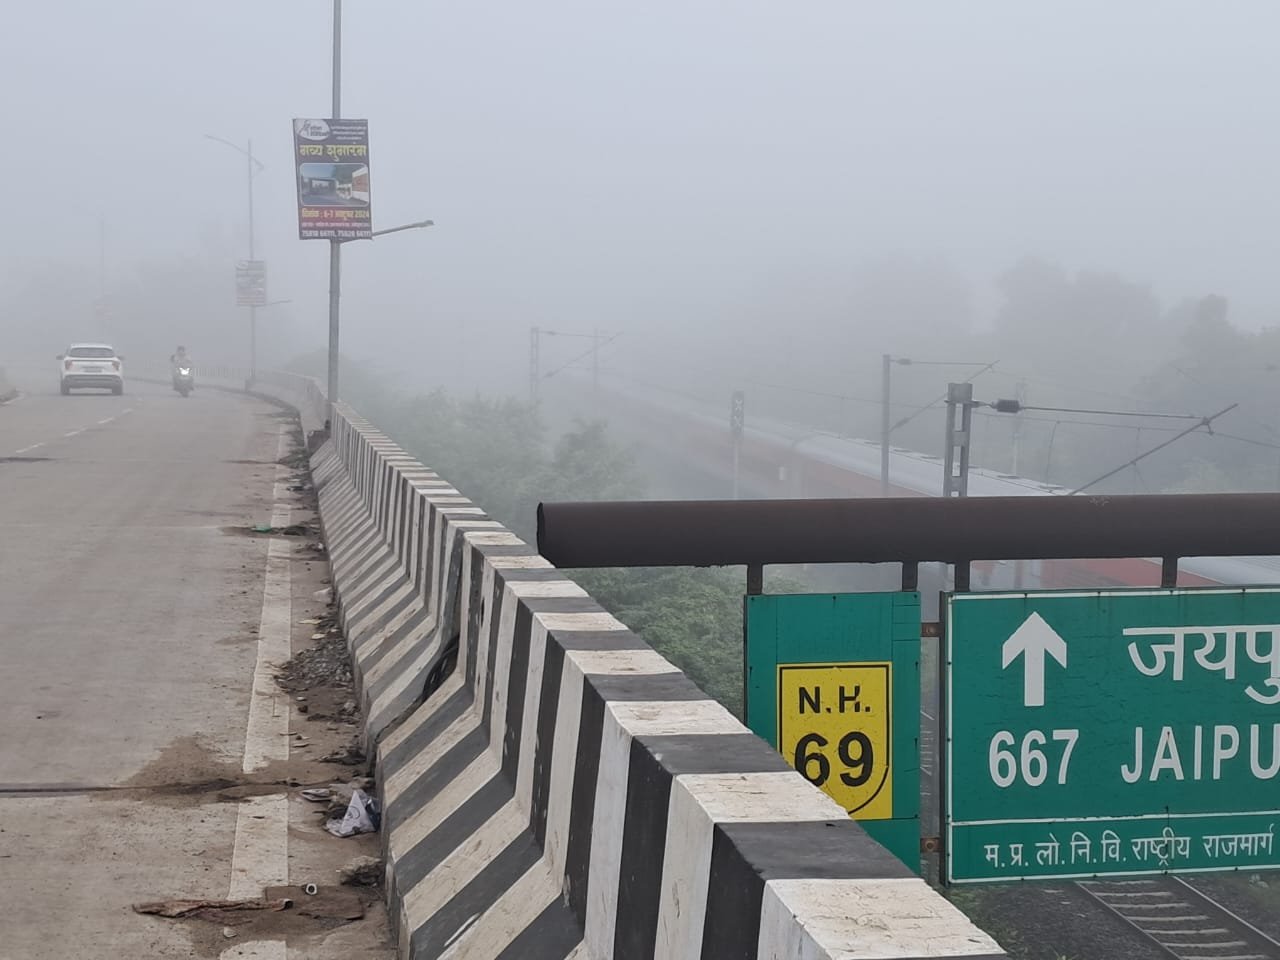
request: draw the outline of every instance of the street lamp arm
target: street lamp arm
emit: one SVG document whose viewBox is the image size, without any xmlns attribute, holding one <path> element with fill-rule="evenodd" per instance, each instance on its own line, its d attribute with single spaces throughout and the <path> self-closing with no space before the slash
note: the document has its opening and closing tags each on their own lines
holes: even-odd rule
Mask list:
<svg viewBox="0 0 1280 960">
<path fill-rule="evenodd" d="M 414 229 L 423 229 L 434 225 L 434 221 L 430 219 L 406 224 L 395 227 L 372 231 L 371 236 L 375 237 L 398 232 Z"/>
<path fill-rule="evenodd" d="M 203 134 L 204 138 L 216 142 L 223 144 L 235 150 L 250 159 L 256 166 L 259 171 L 265 170 L 265 165 L 243 147 L 223 138 L 207 134 Z"/>
</svg>

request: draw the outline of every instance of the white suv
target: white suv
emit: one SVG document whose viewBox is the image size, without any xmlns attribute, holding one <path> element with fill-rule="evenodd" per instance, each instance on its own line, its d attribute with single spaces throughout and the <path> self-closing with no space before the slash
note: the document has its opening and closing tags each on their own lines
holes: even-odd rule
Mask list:
<svg viewBox="0 0 1280 960">
<path fill-rule="evenodd" d="M 110 345 L 91 343 L 71 344 L 65 354 L 58 356 L 61 394 L 68 395 L 73 389 L 84 388 L 109 389 L 118 396 L 124 392 L 124 380 L 122 370 L 122 359 Z"/>
</svg>

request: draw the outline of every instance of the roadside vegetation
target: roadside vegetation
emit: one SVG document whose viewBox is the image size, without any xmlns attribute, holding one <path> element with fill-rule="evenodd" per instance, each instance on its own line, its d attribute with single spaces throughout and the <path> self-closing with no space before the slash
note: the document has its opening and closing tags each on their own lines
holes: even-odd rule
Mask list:
<svg viewBox="0 0 1280 960">
<path fill-rule="evenodd" d="M 377 383 L 373 377 L 349 364 L 344 368 L 345 394 L 364 415 L 395 439 L 404 449 L 441 474 L 488 513 L 529 543 L 536 541 L 536 507 L 540 501 L 633 499 L 645 496 L 646 480 L 629 451 L 613 440 L 604 421 L 578 421 L 555 437 L 535 409 L 516 400 L 475 395 L 463 398 L 440 391 L 417 395 L 399 394 Z M 596 601 L 689 675 L 702 689 L 740 717 L 742 713 L 742 600 L 746 575 L 742 569 L 612 568 L 568 572 Z M 793 588 L 787 581 L 772 579 L 769 586 L 775 591 Z"/>
</svg>

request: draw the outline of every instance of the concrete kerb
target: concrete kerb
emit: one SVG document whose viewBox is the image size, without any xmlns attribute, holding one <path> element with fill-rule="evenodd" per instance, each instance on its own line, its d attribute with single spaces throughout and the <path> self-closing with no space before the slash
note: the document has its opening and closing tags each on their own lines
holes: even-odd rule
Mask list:
<svg viewBox="0 0 1280 960">
<path fill-rule="evenodd" d="M 376 760 L 382 802 L 389 902 L 404 957 L 539 957 L 884 958 L 1004 956 L 994 942 L 871 840 L 837 805 L 793 771 L 765 744 L 523 543 L 341 404 L 328 440 L 312 459 L 338 599 L 367 718 L 366 741 Z"/>
</svg>

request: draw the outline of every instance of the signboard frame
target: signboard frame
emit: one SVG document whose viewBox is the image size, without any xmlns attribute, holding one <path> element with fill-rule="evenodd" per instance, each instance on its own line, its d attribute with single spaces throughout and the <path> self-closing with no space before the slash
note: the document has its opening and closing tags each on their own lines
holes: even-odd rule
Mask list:
<svg viewBox="0 0 1280 960">
<path fill-rule="evenodd" d="M 1280 798 L 1268 810 L 1252 809 L 1249 792 L 1220 776 L 1227 761 L 1242 761 L 1258 777 L 1249 739 L 1267 735 L 1251 724 L 1280 722 L 1280 710 L 1257 696 L 1280 698 L 1280 586 L 969 592 L 946 595 L 943 625 L 943 881 L 949 884 L 1279 869 Z M 1244 673 L 1250 659 L 1272 671 L 1250 697 L 1236 696 L 1258 684 L 1257 668 Z M 1252 645 L 1240 650 L 1237 640 L 1251 629 Z M 956 613 L 985 603 L 984 615 Z M 1206 727 L 1222 740 L 1206 747 Z M 1241 797 L 1236 810 L 1218 796 Z M 1268 772 L 1280 748 L 1273 740 Z M 990 762 L 978 773 L 982 751 Z M 1092 697 L 1105 708 L 1091 711 Z M 1021 816 L 1004 815 L 1017 806 Z"/>
<path fill-rule="evenodd" d="M 749 595 L 744 600 L 744 710 L 747 726 L 781 752 L 794 768 L 798 757 L 808 780 L 818 783 L 843 806 L 853 797 L 860 798 L 853 814 L 861 826 L 914 872 L 920 871 L 920 597 L 915 591 L 880 593 Z M 875 792 L 874 760 L 885 757 L 884 792 Z M 784 710 L 784 690 L 796 694 L 795 710 Z"/>
<path fill-rule="evenodd" d="M 295 173 L 300 239 L 317 239 L 339 241 L 371 239 L 372 231 L 369 163 L 369 132 L 367 119 L 315 118 L 295 118 L 293 122 Z"/>
<path fill-rule="evenodd" d="M 238 260 L 236 265 L 237 306 L 260 307 L 267 305 L 266 274 L 266 264 L 265 260 Z"/>
</svg>

